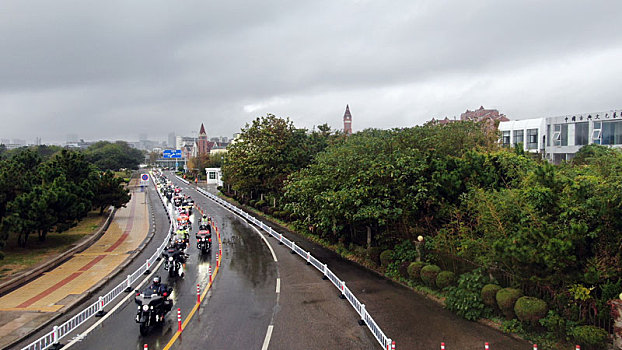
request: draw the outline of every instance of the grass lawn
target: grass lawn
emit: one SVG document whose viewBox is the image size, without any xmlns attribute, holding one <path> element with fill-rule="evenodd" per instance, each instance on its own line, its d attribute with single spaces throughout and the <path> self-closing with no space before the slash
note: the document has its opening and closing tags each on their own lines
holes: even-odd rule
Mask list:
<svg viewBox="0 0 622 350">
<path fill-rule="evenodd" d="M 97 211 L 93 211 L 76 226 L 62 233 L 49 233 L 45 242 L 40 242 L 36 234 L 30 235 L 27 248 L 21 248 L 17 247 L 17 237 L 10 237 L 7 243 L 3 250 L 5 255 L 4 259 L 0 260 L 0 281 L 7 280 L 15 274 L 21 271 L 31 268 L 36 265 L 59 254 L 72 248 L 76 242 L 87 235 L 95 232 L 104 222 L 106 216 L 99 216 Z"/>
</svg>

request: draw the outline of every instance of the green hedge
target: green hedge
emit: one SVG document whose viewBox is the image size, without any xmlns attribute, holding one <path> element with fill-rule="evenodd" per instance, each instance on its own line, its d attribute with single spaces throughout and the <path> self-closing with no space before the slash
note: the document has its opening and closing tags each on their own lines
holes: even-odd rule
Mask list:
<svg viewBox="0 0 622 350">
<path fill-rule="evenodd" d="M 581 326 L 574 327 L 570 330 L 569 335 L 574 339 L 577 344 L 581 346 L 583 350 L 595 350 L 604 349 L 608 341 L 608 333 L 603 329 L 598 327 L 585 325 Z"/>
<path fill-rule="evenodd" d="M 514 307 L 514 311 L 518 319 L 522 322 L 535 326 L 539 325 L 539 320 L 543 318 L 547 315 L 548 311 L 548 307 L 545 301 L 534 297 L 524 296 L 519 298 L 516 302 Z"/>
<path fill-rule="evenodd" d="M 381 265 L 384 267 L 388 267 L 388 265 L 392 262 L 393 256 L 393 251 L 391 250 L 386 250 L 381 253 L 379 258 L 380 258 Z"/>
<path fill-rule="evenodd" d="M 520 290 L 512 288 L 503 288 L 498 291 L 496 295 L 496 299 L 498 307 L 503 313 L 508 320 L 514 318 L 514 306 L 516 302 L 523 294 Z"/>
<path fill-rule="evenodd" d="M 434 287 L 435 285 L 437 276 L 441 270 L 439 266 L 435 265 L 427 265 L 422 268 L 420 273 L 421 279 L 427 286 Z"/>
<path fill-rule="evenodd" d="M 455 275 L 453 272 L 449 271 L 442 271 L 438 273 L 436 280 L 436 285 L 439 289 L 443 289 L 453 284 L 455 280 Z"/>
<path fill-rule="evenodd" d="M 420 262 L 412 262 L 408 267 L 408 272 L 409 276 L 412 280 L 419 281 L 421 277 L 420 274 L 421 269 L 427 264 L 424 262 L 418 261 Z"/>
<path fill-rule="evenodd" d="M 496 299 L 496 295 L 499 290 L 502 289 L 499 285 L 493 284 L 487 284 L 482 288 L 481 293 L 481 297 L 484 304 L 494 309 L 498 308 Z"/>
</svg>

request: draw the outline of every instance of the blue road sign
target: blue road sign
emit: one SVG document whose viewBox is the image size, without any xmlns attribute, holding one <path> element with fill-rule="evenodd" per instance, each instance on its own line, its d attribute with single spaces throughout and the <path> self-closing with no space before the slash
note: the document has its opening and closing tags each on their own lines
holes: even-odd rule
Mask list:
<svg viewBox="0 0 622 350">
<path fill-rule="evenodd" d="M 182 154 L 181 150 L 163 150 L 163 158 L 182 158 Z"/>
</svg>

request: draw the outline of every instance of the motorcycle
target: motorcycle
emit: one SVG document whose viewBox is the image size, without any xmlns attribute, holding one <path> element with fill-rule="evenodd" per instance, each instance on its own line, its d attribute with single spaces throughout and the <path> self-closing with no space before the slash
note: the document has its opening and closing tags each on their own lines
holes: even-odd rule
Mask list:
<svg viewBox="0 0 622 350">
<path fill-rule="evenodd" d="M 152 288 L 148 288 L 141 293 L 136 290 L 135 302 L 138 306 L 138 310 L 135 319 L 136 323 L 140 323 L 140 332 L 144 337 L 154 325 L 163 323 L 165 315 L 172 309 L 172 301 L 168 299 L 168 295 L 172 292 L 172 288 L 168 288 L 168 290 L 161 295 L 153 292 Z"/>
<path fill-rule="evenodd" d="M 179 242 L 171 247 L 165 250 L 162 254 L 165 259 L 164 265 L 164 269 L 169 272 L 169 276 L 173 276 L 177 275 L 183 278 L 184 274 L 184 264 L 186 260 L 186 256 L 184 252 L 185 246 L 185 242 Z"/>
<path fill-rule="evenodd" d="M 203 253 L 204 253 L 208 252 L 211 248 L 211 233 L 207 231 L 200 231 L 196 234 L 197 244 L 197 248 Z"/>
</svg>

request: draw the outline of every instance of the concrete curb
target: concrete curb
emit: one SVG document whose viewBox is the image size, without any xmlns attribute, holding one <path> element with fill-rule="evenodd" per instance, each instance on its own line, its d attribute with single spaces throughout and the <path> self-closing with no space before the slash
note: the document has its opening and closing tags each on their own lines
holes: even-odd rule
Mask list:
<svg viewBox="0 0 622 350">
<path fill-rule="evenodd" d="M 94 234 L 78 243 L 76 246 L 54 258 L 43 263 L 29 270 L 20 273 L 15 277 L 1 284 L 0 285 L 0 296 L 4 295 L 39 277 L 45 272 L 50 271 L 66 261 L 74 255 L 83 251 L 89 247 L 105 233 L 109 226 L 116 212 L 116 208 L 113 208 L 105 222 Z"/>
<path fill-rule="evenodd" d="M 116 268 L 110 273 L 104 277 L 95 285 L 80 295 L 77 299 L 60 309 L 55 316 L 45 321 L 36 327 L 28 334 L 14 341 L 7 345 L 7 349 L 21 342 L 35 333 L 38 332 L 68 312 L 72 310 L 72 309 L 92 296 L 99 290 L 109 281 L 117 275 L 130 263 L 138 256 L 151 240 L 154 237 L 156 230 L 155 216 L 152 203 L 149 197 L 145 197 L 149 200 L 150 216 L 153 226 L 147 236 L 134 252 L 129 256 Z"/>
</svg>

